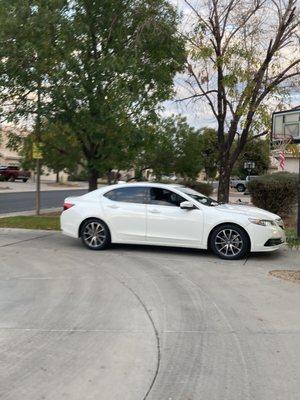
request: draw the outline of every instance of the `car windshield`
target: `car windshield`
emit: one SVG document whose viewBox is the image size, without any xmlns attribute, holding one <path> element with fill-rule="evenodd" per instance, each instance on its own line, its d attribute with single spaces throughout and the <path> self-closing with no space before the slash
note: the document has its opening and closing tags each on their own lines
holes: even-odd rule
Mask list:
<svg viewBox="0 0 300 400">
<path fill-rule="evenodd" d="M 219 203 L 215 200 L 200 193 L 192 189 L 184 187 L 178 187 L 177 189 L 186 194 L 187 194 L 195 200 L 200 203 L 207 206 L 217 206 L 221 203 Z"/>
</svg>

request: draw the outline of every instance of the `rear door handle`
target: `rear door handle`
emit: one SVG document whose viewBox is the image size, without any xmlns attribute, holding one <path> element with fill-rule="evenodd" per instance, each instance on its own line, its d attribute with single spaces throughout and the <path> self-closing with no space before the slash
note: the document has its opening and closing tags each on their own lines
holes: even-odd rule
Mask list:
<svg viewBox="0 0 300 400">
<path fill-rule="evenodd" d="M 119 206 L 115 204 L 110 204 L 112 205 L 107 205 L 107 207 L 114 209 L 120 208 L 119 207 Z"/>
<path fill-rule="evenodd" d="M 156 214 L 160 213 L 160 211 L 156 209 L 150 209 L 149 212 L 155 214 Z"/>
</svg>

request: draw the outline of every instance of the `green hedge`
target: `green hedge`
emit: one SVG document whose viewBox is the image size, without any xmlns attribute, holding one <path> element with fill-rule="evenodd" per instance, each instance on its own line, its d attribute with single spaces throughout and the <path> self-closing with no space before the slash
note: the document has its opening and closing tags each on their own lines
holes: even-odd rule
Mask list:
<svg viewBox="0 0 300 400">
<path fill-rule="evenodd" d="M 297 203 L 297 186 L 298 178 L 297 174 L 285 172 L 280 172 L 268 175 L 263 175 L 248 182 L 247 186 L 251 196 L 253 204 L 258 207 L 262 208 L 279 215 L 283 217 L 287 216 L 293 212 Z"/>
<path fill-rule="evenodd" d="M 197 191 L 206 196 L 210 196 L 213 192 L 213 187 L 211 184 L 204 182 L 189 182 L 185 184 L 187 185 L 186 186 L 191 188 Z"/>
</svg>

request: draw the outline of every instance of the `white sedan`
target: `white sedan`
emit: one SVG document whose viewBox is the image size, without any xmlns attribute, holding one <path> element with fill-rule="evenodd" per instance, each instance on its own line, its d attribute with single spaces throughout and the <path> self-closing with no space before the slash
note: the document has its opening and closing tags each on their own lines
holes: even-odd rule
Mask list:
<svg viewBox="0 0 300 400">
<path fill-rule="evenodd" d="M 82 242 L 91 250 L 103 250 L 113 243 L 142 244 L 210 249 L 218 256 L 225 259 L 236 259 L 244 257 L 248 252 L 274 251 L 280 248 L 285 241 L 285 234 L 282 220 L 279 216 L 255 207 L 240 205 L 219 204 L 214 200 L 191 189 L 181 186 L 150 183 L 133 183 L 129 184 L 119 184 L 103 187 L 79 197 L 70 197 L 65 199 L 64 208 L 61 217 L 61 228 L 63 233 L 75 238 L 81 238 Z"/>
</svg>

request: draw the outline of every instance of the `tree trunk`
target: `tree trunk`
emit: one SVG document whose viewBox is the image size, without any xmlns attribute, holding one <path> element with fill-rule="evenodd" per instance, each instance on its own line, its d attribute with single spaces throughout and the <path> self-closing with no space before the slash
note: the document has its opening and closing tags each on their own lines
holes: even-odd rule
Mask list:
<svg viewBox="0 0 300 400">
<path fill-rule="evenodd" d="M 230 179 L 231 169 L 228 160 L 221 159 L 221 164 L 219 170 L 219 176 L 218 197 L 218 201 L 224 203 L 228 203 L 229 201 L 229 191 Z"/>
<path fill-rule="evenodd" d="M 59 171 L 57 171 L 56 174 L 56 183 L 59 183 Z"/>
<path fill-rule="evenodd" d="M 115 171 L 114 178 L 114 184 L 116 184 L 120 179 L 121 175 L 119 171 L 119 169 L 116 173 Z"/>
<path fill-rule="evenodd" d="M 107 175 L 107 181 L 108 185 L 111 185 L 112 183 L 112 170 L 110 170 L 112 169 L 108 170 Z"/>
<path fill-rule="evenodd" d="M 99 176 L 99 174 L 97 170 L 93 170 L 89 171 L 88 177 L 89 191 L 92 191 L 97 189 L 98 187 L 98 183 L 97 183 Z"/>
</svg>

